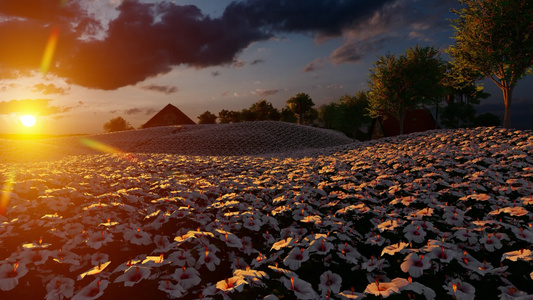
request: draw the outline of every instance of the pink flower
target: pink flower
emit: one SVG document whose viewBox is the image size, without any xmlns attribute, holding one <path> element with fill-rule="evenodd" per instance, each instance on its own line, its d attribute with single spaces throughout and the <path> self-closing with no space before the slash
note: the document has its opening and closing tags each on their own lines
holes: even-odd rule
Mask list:
<svg viewBox="0 0 533 300">
<path fill-rule="evenodd" d="M 18 283 L 19 278 L 23 277 L 28 271 L 28 270 L 24 264 L 15 263 L 14 265 L 8 264 L 4 264 L 0 266 L 0 290 L 4 291 L 8 291 L 14 288 Z"/>
<path fill-rule="evenodd" d="M 403 272 L 408 272 L 411 276 L 416 278 L 419 277 L 423 274 L 424 270 L 430 268 L 431 265 L 429 259 L 423 255 L 419 256 L 419 255 L 415 253 L 411 253 L 406 257 L 404 261 L 401 265 L 401 268 Z"/>
<path fill-rule="evenodd" d="M 139 282 L 143 279 L 145 279 L 149 277 L 151 272 L 149 268 L 139 267 L 138 265 L 134 267 L 131 267 L 128 269 L 114 281 L 115 283 L 120 282 L 124 282 L 124 285 L 129 287 L 134 285 Z"/>
<path fill-rule="evenodd" d="M 46 300 L 58 300 L 67 299 L 72 297 L 74 289 L 74 280 L 68 278 L 59 277 L 51 279 L 47 285 L 46 284 L 47 294 L 45 297 Z"/>
<path fill-rule="evenodd" d="M 88 285 L 81 289 L 72 299 L 73 300 L 91 300 L 99 298 L 103 293 L 109 283 L 109 281 L 105 280 L 101 280 L 97 278 Z"/>
</svg>

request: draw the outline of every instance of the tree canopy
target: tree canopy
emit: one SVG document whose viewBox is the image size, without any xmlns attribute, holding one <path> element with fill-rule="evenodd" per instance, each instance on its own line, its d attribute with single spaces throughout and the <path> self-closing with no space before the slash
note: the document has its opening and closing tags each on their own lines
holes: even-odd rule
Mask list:
<svg viewBox="0 0 533 300">
<path fill-rule="evenodd" d="M 130 130 L 134 129 L 125 119 L 119 116 L 119 117 L 112 118 L 112 119 L 103 125 L 103 128 L 105 132 L 112 132 Z"/>
<path fill-rule="evenodd" d="M 198 124 L 215 124 L 216 122 L 217 116 L 212 113 L 208 111 L 206 111 L 199 116 L 198 117 L 199 121 Z"/>
<path fill-rule="evenodd" d="M 368 111 L 371 117 L 384 117 L 393 116 L 399 120 L 400 134 L 403 134 L 403 125 L 406 112 L 415 109 L 424 104 L 429 104 L 445 96 L 444 77 L 446 67 L 445 62 L 441 59 L 438 51 L 432 47 L 426 47 L 422 48 L 416 45 L 416 47 L 407 49 L 405 55 L 397 56 L 390 54 L 378 57 L 378 61 L 374 63 L 374 67 L 371 71 L 369 82 L 370 91 L 368 95 L 369 105 Z"/>
<path fill-rule="evenodd" d="M 502 91 L 505 108 L 504 127 L 509 129 L 511 120 L 510 113 L 513 90 L 518 80 L 524 77 L 533 63 L 533 2 L 529 0 L 460 0 L 462 9 L 453 11 L 459 18 L 452 20 L 452 25 L 455 30 L 455 43 L 447 49 L 447 53 L 452 57 L 452 62 L 457 69 L 470 70 L 472 76 L 480 78 L 490 78 Z"/>
<path fill-rule="evenodd" d="M 286 101 L 288 108 L 293 111 L 297 118 L 299 124 L 305 124 L 305 116 L 308 112 L 316 117 L 316 111 L 312 113 L 312 109 L 315 104 L 314 103 L 309 95 L 305 93 L 299 93 Z"/>
</svg>

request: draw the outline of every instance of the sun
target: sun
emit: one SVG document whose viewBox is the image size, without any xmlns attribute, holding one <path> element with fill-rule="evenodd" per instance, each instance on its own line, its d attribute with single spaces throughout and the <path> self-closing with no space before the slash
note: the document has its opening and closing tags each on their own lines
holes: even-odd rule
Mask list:
<svg viewBox="0 0 533 300">
<path fill-rule="evenodd" d="M 20 117 L 20 121 L 23 125 L 27 127 L 31 127 L 35 125 L 36 121 L 35 117 L 32 115 L 25 115 Z"/>
</svg>

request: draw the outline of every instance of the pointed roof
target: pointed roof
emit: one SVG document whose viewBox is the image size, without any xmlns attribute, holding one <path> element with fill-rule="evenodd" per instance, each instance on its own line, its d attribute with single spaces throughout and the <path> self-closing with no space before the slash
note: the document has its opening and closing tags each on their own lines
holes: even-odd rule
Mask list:
<svg viewBox="0 0 533 300">
<path fill-rule="evenodd" d="M 192 120 L 179 109 L 175 105 L 169 104 L 160 111 L 144 124 L 143 123 L 142 128 L 154 127 L 159 126 L 182 125 L 195 125 L 196 123 Z"/>
</svg>

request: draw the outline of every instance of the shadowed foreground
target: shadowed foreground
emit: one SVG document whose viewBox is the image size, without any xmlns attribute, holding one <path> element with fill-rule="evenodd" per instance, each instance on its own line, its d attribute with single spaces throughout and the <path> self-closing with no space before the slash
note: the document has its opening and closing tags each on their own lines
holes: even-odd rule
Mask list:
<svg viewBox="0 0 533 300">
<path fill-rule="evenodd" d="M 529 131 L 515 131 L 492 128 L 478 128 L 465 130 L 435 131 L 342 146 L 335 153 L 296 158 L 233 156 L 187 156 L 174 154 L 148 153 L 131 156 L 108 154 L 74 156 L 55 161 L 20 164 L 0 164 L 0 178 L 11 191 L 5 214 L 0 219 L 0 288 L 5 299 L 40 299 L 60 294 L 75 299 L 199 299 L 325 299 L 381 298 L 405 299 L 410 296 L 425 299 L 454 297 L 461 299 L 518 298 L 530 290 L 533 273 L 531 211 L 533 203 L 533 134 Z"/>
</svg>

